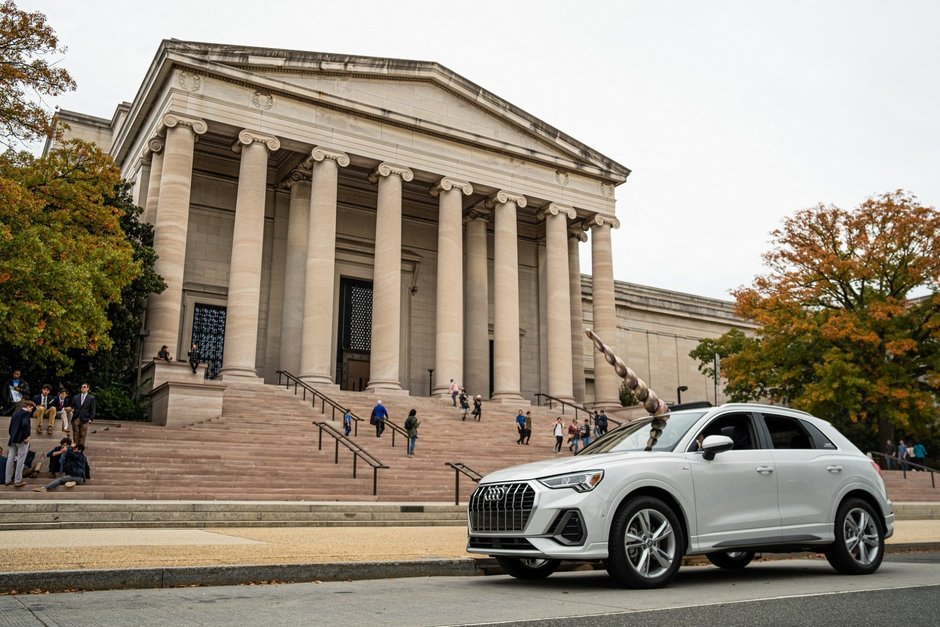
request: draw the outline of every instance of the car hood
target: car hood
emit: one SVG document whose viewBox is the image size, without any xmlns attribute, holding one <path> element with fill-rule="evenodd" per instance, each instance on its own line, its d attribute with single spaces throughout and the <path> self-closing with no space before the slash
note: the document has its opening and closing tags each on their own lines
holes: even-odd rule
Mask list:
<svg viewBox="0 0 940 627">
<path fill-rule="evenodd" d="M 609 453 L 560 458 L 553 458 L 510 467 L 489 473 L 481 479 L 480 484 L 500 483 L 514 481 L 522 481 L 547 477 L 572 472 L 601 469 L 613 462 L 621 462 L 633 459 L 638 461 L 649 460 L 651 453 L 645 451 L 635 451 L 631 452 Z"/>
</svg>

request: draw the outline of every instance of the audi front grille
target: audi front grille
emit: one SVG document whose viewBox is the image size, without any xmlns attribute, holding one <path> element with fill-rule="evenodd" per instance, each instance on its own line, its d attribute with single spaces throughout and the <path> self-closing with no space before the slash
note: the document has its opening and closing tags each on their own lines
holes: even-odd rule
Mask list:
<svg viewBox="0 0 940 627">
<path fill-rule="evenodd" d="M 532 511 L 535 497 L 535 490 L 526 483 L 508 483 L 506 484 L 491 484 L 478 487 L 470 498 L 468 512 L 471 531 L 487 532 L 524 531 Z"/>
</svg>

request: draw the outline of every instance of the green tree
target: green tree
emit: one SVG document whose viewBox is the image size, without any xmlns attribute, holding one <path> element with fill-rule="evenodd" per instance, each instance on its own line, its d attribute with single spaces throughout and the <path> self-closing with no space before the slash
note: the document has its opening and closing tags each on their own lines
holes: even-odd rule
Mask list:
<svg viewBox="0 0 940 627">
<path fill-rule="evenodd" d="M 42 104 L 42 96 L 54 96 L 75 89 L 75 83 L 65 69 L 56 67 L 45 58 L 49 55 L 64 52 L 55 34 L 42 13 L 20 11 L 12 0 L 0 2 L 0 143 L 8 147 L 31 140 L 50 136 L 53 131 L 53 124 L 48 111 Z"/>
<path fill-rule="evenodd" d="M 877 436 L 882 443 L 898 428 L 906 432 L 925 430 L 936 417 L 940 400 L 940 214 L 906 192 L 898 191 L 867 199 L 853 211 L 821 205 L 798 212 L 773 233 L 774 248 L 763 256 L 770 273 L 756 278 L 752 286 L 735 291 L 737 314 L 760 325 L 753 339 L 733 331 L 716 340 L 705 340 L 691 355 L 700 361 L 700 371 L 710 368 L 713 353 L 718 352 L 729 395 L 734 401 L 768 397 L 832 420 L 858 439 Z"/>
<path fill-rule="evenodd" d="M 0 154 L 0 343 L 30 362 L 65 372 L 73 366 L 75 350 L 90 353 L 111 347 L 109 307 L 121 301 L 123 289 L 141 274 L 141 261 L 134 258 L 134 250 L 121 227 L 121 210 L 110 201 L 121 179 L 111 157 L 86 141 L 71 140 L 39 159 L 25 152 Z"/>
</svg>

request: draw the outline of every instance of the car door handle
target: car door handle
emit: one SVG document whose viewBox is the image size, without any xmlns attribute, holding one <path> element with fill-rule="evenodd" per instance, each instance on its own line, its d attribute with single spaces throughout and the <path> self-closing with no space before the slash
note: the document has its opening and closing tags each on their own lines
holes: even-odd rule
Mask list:
<svg viewBox="0 0 940 627">
<path fill-rule="evenodd" d="M 834 474 L 842 471 L 842 467 L 837 465 L 830 465 L 828 466 L 827 467 L 827 471 Z"/>
<path fill-rule="evenodd" d="M 754 469 L 759 473 L 764 474 L 766 475 L 772 473 L 774 469 L 770 466 L 759 466 Z"/>
</svg>

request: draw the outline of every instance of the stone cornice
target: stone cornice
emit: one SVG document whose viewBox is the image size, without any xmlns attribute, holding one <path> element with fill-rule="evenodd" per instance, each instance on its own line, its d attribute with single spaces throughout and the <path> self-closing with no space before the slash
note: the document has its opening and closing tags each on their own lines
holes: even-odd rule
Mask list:
<svg viewBox="0 0 940 627">
<path fill-rule="evenodd" d="M 406 182 L 412 180 L 414 175 L 411 169 L 405 166 L 393 164 L 386 162 L 379 164 L 373 172 L 368 176 L 370 183 L 376 183 L 380 177 L 386 177 L 394 174 L 400 176 L 402 180 Z"/>
<path fill-rule="evenodd" d="M 438 197 L 442 192 L 454 189 L 460 191 L 465 195 L 469 195 L 473 193 L 473 187 L 469 182 L 456 179 L 445 176 L 433 186 L 429 189 L 429 193 L 434 197 Z"/>
<path fill-rule="evenodd" d="M 563 215 L 571 220 L 575 219 L 577 214 L 573 207 L 556 203 L 551 203 L 538 211 L 537 214 L 538 219 L 542 220 L 546 219 L 549 215 L 555 216 L 559 215 Z"/>
<path fill-rule="evenodd" d="M 207 123 L 203 120 L 199 118 L 193 118 L 170 112 L 164 115 L 162 119 L 162 124 L 167 128 L 173 128 L 178 126 L 182 126 L 190 128 L 196 136 L 201 135 L 206 133 L 208 129 Z"/>
<path fill-rule="evenodd" d="M 232 150 L 237 153 L 241 151 L 243 146 L 248 146 L 257 143 L 261 143 L 267 148 L 269 152 L 276 152 L 280 147 L 280 140 L 275 136 L 247 129 L 244 129 L 238 133 L 237 141 L 232 145 Z"/>
<path fill-rule="evenodd" d="M 512 201 L 519 208 L 523 208 L 527 206 L 527 198 L 523 195 L 505 190 L 501 190 L 486 200 L 486 206 L 489 208 L 493 208 L 499 205 L 506 204 Z"/>
<path fill-rule="evenodd" d="M 350 160 L 347 154 L 343 152 L 329 150 L 318 146 L 312 149 L 310 156 L 304 162 L 305 167 L 312 167 L 317 162 L 321 162 L 325 160 L 332 160 L 336 162 L 339 167 L 346 167 L 350 164 Z"/>
</svg>

